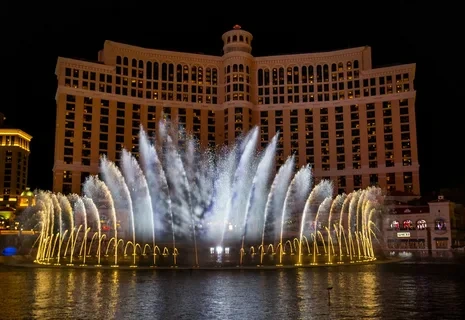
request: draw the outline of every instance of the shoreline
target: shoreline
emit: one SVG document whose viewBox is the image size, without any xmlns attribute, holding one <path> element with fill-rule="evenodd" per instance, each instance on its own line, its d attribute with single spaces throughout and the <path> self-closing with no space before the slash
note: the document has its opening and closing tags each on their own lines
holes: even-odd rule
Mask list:
<svg viewBox="0 0 465 320">
<path fill-rule="evenodd" d="M 95 265 L 85 265 L 79 264 L 73 265 L 59 264 L 61 265 L 47 264 L 41 264 L 35 263 L 29 258 L 22 256 L 13 256 L 9 257 L 0 257 L 0 265 L 11 267 L 30 268 L 64 269 L 98 270 L 130 270 L 134 271 L 141 270 L 161 270 L 166 271 L 170 270 L 189 271 L 199 270 L 200 271 L 221 271 L 244 270 L 279 270 L 300 269 L 323 268 L 348 267 L 362 265 L 380 264 L 397 263 L 406 261 L 409 259 L 401 258 L 391 258 L 378 260 L 354 262 L 350 263 L 316 264 L 318 265 L 287 265 L 279 266 L 275 265 L 251 266 L 198 266 L 200 267 L 190 266 L 137 266 L 119 265 L 115 266 L 109 265 L 103 265 L 99 266 Z"/>
</svg>

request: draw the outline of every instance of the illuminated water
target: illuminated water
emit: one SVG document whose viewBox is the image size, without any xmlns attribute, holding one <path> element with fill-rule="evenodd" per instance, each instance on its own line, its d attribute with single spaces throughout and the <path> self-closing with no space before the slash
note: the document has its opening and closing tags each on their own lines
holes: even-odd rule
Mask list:
<svg viewBox="0 0 465 320">
<path fill-rule="evenodd" d="M 191 320 L 202 319 L 372 319 L 462 319 L 465 314 L 465 306 L 462 301 L 465 294 L 465 281 L 461 276 L 464 265 L 438 265 L 375 264 L 371 265 L 307 269 L 294 269 L 274 271 L 192 271 L 147 271 L 115 270 L 37 269 L 20 268 L 14 269 L 0 266 L 0 290 L 3 294 L 0 319 L 187 319 Z M 327 287 L 332 286 L 330 307 L 328 303 Z"/>
</svg>

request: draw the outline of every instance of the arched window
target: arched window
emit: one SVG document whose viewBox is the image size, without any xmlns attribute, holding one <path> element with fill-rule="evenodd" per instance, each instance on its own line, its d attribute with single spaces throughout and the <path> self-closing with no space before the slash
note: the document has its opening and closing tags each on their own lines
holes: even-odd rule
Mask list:
<svg viewBox="0 0 465 320">
<path fill-rule="evenodd" d="M 412 221 L 413 220 L 408 219 L 403 221 L 403 225 L 402 226 L 404 230 L 411 230 L 415 229 L 415 227 Z"/>
<path fill-rule="evenodd" d="M 146 78 L 148 79 L 152 79 L 152 75 L 153 71 L 152 62 L 149 61 L 145 64 L 147 64 L 146 73 Z"/>
<path fill-rule="evenodd" d="M 258 72 L 258 84 L 259 86 L 263 86 L 264 80 L 264 74 L 263 69 L 259 69 Z"/>
<path fill-rule="evenodd" d="M 417 224 L 417 229 L 420 230 L 425 230 L 427 228 L 427 224 L 425 220 L 423 219 L 421 219 L 417 221 L 416 226 Z"/>
<path fill-rule="evenodd" d="M 301 69 L 301 77 L 302 77 L 301 79 L 302 83 L 306 84 L 307 82 L 307 66 L 302 66 Z"/>
<path fill-rule="evenodd" d="M 445 219 L 439 218 L 435 220 L 435 230 L 447 230 L 445 221 L 443 220 Z"/>
<path fill-rule="evenodd" d="M 318 65 L 316 69 L 316 74 L 317 82 L 321 82 L 322 80 L 323 75 L 322 72 L 322 66 L 320 65 Z"/>
<path fill-rule="evenodd" d="M 314 67 L 310 65 L 308 68 L 308 83 L 313 83 L 314 75 Z"/>
<path fill-rule="evenodd" d="M 326 63 L 323 67 L 323 74 L 324 80 L 322 81 L 326 82 L 329 81 L 329 67 Z"/>
<path fill-rule="evenodd" d="M 158 62 L 154 62 L 153 65 L 153 79 L 155 80 L 159 80 L 159 64 Z"/>
<path fill-rule="evenodd" d="M 264 72 L 264 85 L 267 86 L 270 84 L 270 72 L 268 68 L 266 68 Z"/>
<path fill-rule="evenodd" d="M 183 83 L 189 83 L 189 66 L 187 65 L 183 65 Z"/>
<path fill-rule="evenodd" d="M 182 83 L 183 79 L 183 66 L 181 64 L 177 64 L 176 67 L 176 82 L 181 83 Z"/>
<path fill-rule="evenodd" d="M 396 220 L 395 220 L 391 222 L 390 226 L 392 229 L 399 230 L 400 228 L 400 223 Z"/>
<path fill-rule="evenodd" d="M 218 69 L 214 68 L 212 70 L 212 83 L 213 85 L 217 85 L 218 84 L 217 79 L 217 70 Z"/>
</svg>

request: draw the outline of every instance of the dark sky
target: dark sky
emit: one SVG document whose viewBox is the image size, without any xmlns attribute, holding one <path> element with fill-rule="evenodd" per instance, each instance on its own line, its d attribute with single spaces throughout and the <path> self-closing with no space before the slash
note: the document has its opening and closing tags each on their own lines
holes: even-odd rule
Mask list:
<svg viewBox="0 0 465 320">
<path fill-rule="evenodd" d="M 5 114 L 9 125 L 19 127 L 32 135 L 29 182 L 31 188 L 51 189 L 54 145 L 56 78 L 54 72 L 58 56 L 73 57 L 95 60 L 106 39 L 150 48 L 220 55 L 222 46 L 221 35 L 237 23 L 254 35 L 253 52 L 254 56 L 325 51 L 368 45 L 372 47 L 374 67 L 400 63 L 417 63 L 416 87 L 417 93 L 416 107 L 422 194 L 446 187 L 459 187 L 465 185 L 465 170 L 462 155 L 465 145 L 463 93 L 465 82 L 464 44 L 465 40 L 465 3 L 458 1 L 451 5 L 420 1 L 340 1 L 304 2 L 308 7 L 288 7 L 287 2 L 277 2 L 273 9 L 262 12 L 249 7 L 253 3 L 260 9 L 271 6 L 275 2 L 264 2 L 263 6 L 250 2 L 228 2 L 225 9 L 221 2 L 211 2 L 214 7 L 206 7 L 197 1 L 184 8 L 182 2 L 176 2 L 174 7 L 160 5 L 160 1 L 100 1 L 37 3 L 27 6 L 22 2 L 6 3 L 0 15 L 3 47 L 1 51 L 3 76 L 1 112 Z"/>
</svg>

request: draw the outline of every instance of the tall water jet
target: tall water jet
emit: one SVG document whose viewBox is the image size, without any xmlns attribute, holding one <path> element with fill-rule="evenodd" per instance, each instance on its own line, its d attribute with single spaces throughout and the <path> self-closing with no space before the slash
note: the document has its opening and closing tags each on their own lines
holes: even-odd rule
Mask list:
<svg viewBox="0 0 465 320">
<path fill-rule="evenodd" d="M 174 220 L 169 189 L 166 175 L 157 153 L 156 149 L 153 144 L 151 144 L 146 133 L 141 127 L 139 138 L 140 156 L 141 165 L 146 178 L 151 198 L 155 230 L 158 230 L 161 234 L 166 228 L 165 221 L 168 220 L 170 225 L 173 250 L 174 253 L 176 246 L 176 240 Z M 153 250 L 154 260 L 156 255 L 155 248 L 155 243 L 153 243 L 152 252 Z M 173 255 L 173 262 L 176 266 L 176 255 Z"/>
<path fill-rule="evenodd" d="M 234 174 L 231 197 L 228 202 L 227 215 L 226 220 L 230 222 L 234 227 L 242 230 L 241 225 L 244 219 L 244 214 L 247 209 L 247 202 L 251 187 L 249 183 L 251 167 L 253 163 L 253 158 L 256 147 L 258 135 L 258 127 L 254 127 L 244 140 L 244 144 L 243 151 L 240 155 L 240 159 Z M 223 238 L 221 243 L 223 244 L 225 238 Z"/>
<path fill-rule="evenodd" d="M 266 212 L 265 207 L 267 198 L 267 194 L 269 191 L 269 181 L 271 178 L 271 174 L 275 166 L 275 153 L 278 136 L 278 134 L 273 137 L 271 142 L 266 148 L 263 156 L 258 165 L 252 184 L 246 209 L 246 213 L 244 218 L 243 229 L 241 252 L 244 252 L 245 237 L 248 236 L 253 240 L 257 240 L 252 237 L 260 237 L 260 231 L 265 223 L 265 218 L 262 212 Z M 252 225 L 253 229 L 249 230 L 250 225 Z"/>
<path fill-rule="evenodd" d="M 146 179 L 144 174 L 137 161 L 130 153 L 123 149 L 122 156 L 122 167 L 124 178 L 131 196 L 133 207 L 133 215 L 137 213 L 137 220 L 138 222 L 137 231 L 138 236 L 144 236 L 150 234 L 154 249 L 155 247 L 155 232 L 154 219 L 151 196 L 150 196 Z M 134 241 L 133 245 L 134 251 L 134 261 L 135 263 L 136 250 L 135 233 L 136 235 L 135 219 L 133 216 L 134 232 Z M 156 263 L 156 255 L 154 255 L 154 266 Z"/>
<path fill-rule="evenodd" d="M 173 142 L 171 137 L 167 134 L 165 144 L 165 161 L 173 166 L 173 170 L 166 171 L 167 175 L 172 203 L 172 208 L 177 217 L 182 218 L 178 221 L 177 230 L 185 235 L 185 232 L 190 229 L 192 233 L 194 244 L 195 266 L 198 266 L 198 254 L 197 250 L 196 227 L 194 216 L 192 211 L 191 196 L 186 174 L 181 158 Z M 188 228 L 190 224 L 192 228 Z"/>
<path fill-rule="evenodd" d="M 62 212 L 67 219 L 68 229 L 70 234 L 68 240 L 66 244 L 65 253 L 64 257 L 66 257 L 66 252 L 68 251 L 69 245 L 69 244 L 74 242 L 75 223 L 74 219 L 73 212 L 71 205 L 68 199 L 65 195 L 61 194 L 57 194 L 58 200 L 60 204 Z M 73 263 L 72 258 L 74 257 L 70 256 L 70 260 L 69 263 L 71 264 Z"/>
<path fill-rule="evenodd" d="M 298 259 L 298 265 L 302 265 L 302 245 L 304 234 L 305 227 L 307 223 L 308 217 L 314 228 L 316 228 L 315 221 L 315 216 L 319 206 L 326 198 L 331 197 L 333 190 L 333 186 L 331 181 L 327 180 L 322 180 L 311 192 L 305 204 L 302 216 L 300 225 L 299 246 L 298 250 L 299 254 Z M 313 240 L 316 241 L 316 238 Z"/>
<path fill-rule="evenodd" d="M 49 260 L 51 247 L 54 235 L 54 216 L 53 203 L 50 196 L 50 192 L 45 192 L 43 191 L 38 194 L 38 199 L 42 204 L 43 206 L 42 210 L 43 214 L 44 224 L 43 232 L 45 236 L 44 240 L 42 257 L 47 259 L 47 263 Z"/>
<path fill-rule="evenodd" d="M 275 177 L 269 192 L 264 214 L 264 221 L 262 230 L 260 264 L 263 264 L 263 259 L 265 251 L 265 234 L 267 230 L 267 225 L 270 231 L 275 232 L 278 225 L 276 222 L 279 221 L 279 216 L 282 212 L 286 196 L 286 191 L 291 181 L 294 168 L 295 156 L 293 155 L 288 157 L 285 163 L 280 167 L 276 176 Z M 274 240 L 275 236 L 270 235 Z"/>
<path fill-rule="evenodd" d="M 340 262 L 342 262 L 343 252 L 342 248 L 343 242 L 343 240 L 346 246 L 346 253 L 349 257 L 349 247 L 345 236 L 344 229 L 347 229 L 348 222 L 349 216 L 349 211 L 350 205 L 352 198 L 353 193 L 349 193 L 345 198 L 342 206 L 339 218 L 338 226 L 337 230 L 339 245 L 339 252 Z"/>
<path fill-rule="evenodd" d="M 84 233 L 83 240 L 82 244 L 84 252 L 83 257 L 83 265 L 87 264 L 86 263 L 86 258 L 87 240 L 87 236 L 89 229 L 88 230 L 87 214 L 85 206 L 83 201 L 82 198 L 77 195 L 74 195 L 74 208 L 75 216 L 81 218 L 81 221 L 77 222 L 78 225 L 83 225 L 84 227 Z M 72 256 L 74 252 L 74 246 L 71 253 Z M 76 244 L 76 239 L 75 242 Z"/>
<path fill-rule="evenodd" d="M 309 165 L 306 165 L 301 168 L 294 177 L 291 182 L 287 190 L 282 211 L 281 218 L 280 230 L 279 239 L 279 246 L 280 250 L 279 257 L 279 263 L 281 266 L 284 252 L 283 234 L 285 221 L 288 217 L 288 216 L 304 212 L 304 206 L 309 195 L 311 188 L 312 182 L 311 169 Z"/>
<path fill-rule="evenodd" d="M 46 202 L 48 201 L 47 195 L 44 191 L 39 191 L 36 200 L 37 214 L 39 218 L 39 226 L 40 234 L 39 239 L 38 250 L 36 256 L 36 261 L 39 261 L 45 258 L 45 254 L 44 254 L 46 247 L 48 239 L 49 219 L 50 214 L 49 214 Z"/>
<path fill-rule="evenodd" d="M 171 200 L 171 205 L 173 212 L 175 231 L 176 235 L 180 237 L 186 237 L 190 232 L 189 226 L 191 221 L 190 208 L 188 197 L 189 191 L 185 182 L 185 174 L 182 161 L 170 136 L 167 136 L 166 140 L 163 146 L 164 152 L 164 162 L 170 164 L 171 170 L 165 171 Z"/>
<path fill-rule="evenodd" d="M 332 193 L 331 195 L 325 198 L 320 204 L 316 213 L 313 225 L 314 225 L 313 242 L 314 246 L 313 259 L 313 263 L 316 264 L 316 260 L 318 243 L 318 235 L 322 234 L 318 232 L 319 226 L 319 219 L 321 215 L 323 221 L 325 217 L 327 218 L 329 214 L 331 207 L 332 201 Z M 325 246 L 324 242 L 324 238 L 321 236 L 321 240 L 322 240 L 324 246 Z"/>
<path fill-rule="evenodd" d="M 60 205 L 56 194 L 51 194 L 51 197 L 53 205 L 53 209 L 55 213 L 55 215 L 58 221 L 57 220 L 57 224 L 58 226 L 57 231 L 60 235 L 61 237 L 63 234 L 63 228 L 62 213 Z"/>
<path fill-rule="evenodd" d="M 113 162 L 111 162 L 104 156 L 102 156 L 101 161 L 101 169 L 103 176 L 103 178 L 113 196 L 113 199 L 118 208 L 128 210 L 131 227 L 133 246 L 133 259 L 134 267 L 136 264 L 136 245 L 135 247 L 136 240 L 135 225 L 133 207 L 131 196 L 128 188 L 124 178 L 120 171 Z M 117 250 L 118 244 L 116 241 L 115 246 L 115 250 Z"/>
<path fill-rule="evenodd" d="M 107 185 L 96 176 L 91 176 L 87 178 L 84 184 L 83 189 L 85 195 L 93 200 L 94 203 L 98 203 L 98 202 L 103 200 L 108 205 L 111 217 L 113 222 L 114 238 L 116 243 L 118 243 L 118 221 L 114 204 L 113 197 Z M 114 257 L 114 266 L 118 266 L 118 261 L 117 246 L 115 246 Z"/>
<path fill-rule="evenodd" d="M 225 232 L 233 231 L 234 226 L 229 220 L 229 207 L 232 196 L 232 186 L 234 177 L 233 173 L 236 167 L 236 152 L 237 146 L 233 146 L 232 150 L 228 150 L 225 146 L 215 160 L 216 162 L 216 169 L 212 173 L 214 183 L 212 193 L 213 200 L 211 209 L 206 218 L 209 224 L 209 232 L 214 239 L 221 245 L 223 245 L 223 240 L 225 237 Z"/>
<path fill-rule="evenodd" d="M 272 173 L 274 172 L 275 164 L 275 152 L 277 143 L 278 135 L 275 135 L 270 143 L 267 147 L 256 169 L 249 195 L 243 225 L 243 235 L 252 240 L 256 240 L 261 237 L 263 226 L 265 222 L 264 212 L 266 212 L 266 204 L 270 190 L 269 183 L 272 179 Z"/>
<path fill-rule="evenodd" d="M 94 218 L 97 230 L 98 241 L 97 250 L 97 266 L 101 266 L 101 242 L 102 238 L 101 231 L 101 225 L 100 216 L 97 208 L 95 204 L 92 199 L 86 196 L 85 195 L 82 199 L 84 203 L 86 210 L 89 214 L 89 216 L 91 216 Z"/>
<path fill-rule="evenodd" d="M 349 206 L 348 219 L 347 217 L 348 224 L 347 231 L 348 229 L 348 234 L 349 246 L 350 251 L 349 253 L 351 261 L 353 259 L 352 258 L 355 253 L 355 249 L 353 240 L 353 236 L 352 236 L 355 231 L 356 221 L 356 213 L 358 204 L 360 197 L 361 193 L 360 189 L 352 194 L 351 200 Z"/>
<path fill-rule="evenodd" d="M 214 170 L 212 169 L 214 166 L 214 161 L 210 149 L 207 149 L 200 153 L 201 148 L 196 139 L 192 138 L 186 142 L 187 151 L 184 156 L 185 169 L 191 197 L 191 205 L 194 218 L 194 222 L 199 228 L 197 233 L 197 237 L 205 234 L 206 229 L 201 222 L 209 215 L 213 202 Z"/>
<path fill-rule="evenodd" d="M 341 194 L 336 196 L 336 197 L 332 203 L 328 218 L 327 235 L 327 241 L 329 250 L 328 251 L 328 264 L 332 264 L 332 256 L 331 249 L 333 246 L 333 239 L 331 235 L 332 229 L 331 229 L 335 222 L 340 220 L 339 216 L 341 215 L 341 211 L 345 200 L 347 196 L 346 194 Z M 336 233 L 338 232 L 336 228 Z"/>
<path fill-rule="evenodd" d="M 51 198 L 53 203 L 53 207 L 55 215 L 58 221 L 57 222 L 58 226 L 57 230 L 58 234 L 58 252 L 62 251 L 61 250 L 62 243 L 64 239 L 63 221 L 62 216 L 62 212 L 61 207 L 56 194 L 51 194 Z M 59 264 L 60 260 L 59 254 L 56 263 Z"/>
<path fill-rule="evenodd" d="M 59 193 L 58 192 L 57 197 L 61 210 L 62 214 L 62 218 L 64 218 L 63 222 L 68 230 L 73 230 L 75 226 L 73 213 L 71 205 L 68 199 L 65 195 Z"/>
<path fill-rule="evenodd" d="M 36 257 L 36 261 L 41 261 L 43 258 L 42 254 L 45 241 L 44 242 L 44 237 L 46 237 L 45 228 L 46 230 L 46 225 L 48 222 L 46 218 L 47 213 L 46 212 L 46 208 L 44 202 L 39 199 L 37 199 L 36 204 L 36 206 L 38 210 L 37 214 L 39 215 L 39 228 L 40 232 Z"/>
<path fill-rule="evenodd" d="M 380 203 L 384 201 L 384 197 L 380 188 L 372 187 L 366 188 L 366 193 L 364 198 L 364 202 L 362 216 L 362 231 L 361 235 L 363 242 L 363 251 L 366 257 L 374 257 L 372 250 L 373 246 L 371 240 L 371 225 L 373 214 L 379 209 Z"/>
</svg>

